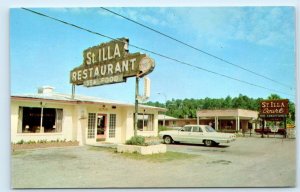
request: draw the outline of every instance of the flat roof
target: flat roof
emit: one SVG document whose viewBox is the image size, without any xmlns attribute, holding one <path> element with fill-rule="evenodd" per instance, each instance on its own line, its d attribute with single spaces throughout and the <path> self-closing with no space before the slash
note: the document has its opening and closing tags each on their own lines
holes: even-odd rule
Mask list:
<svg viewBox="0 0 300 192">
<path fill-rule="evenodd" d="M 161 114 L 158 115 L 158 120 L 176 120 L 179 118 L 172 117 L 167 115 Z"/>
<path fill-rule="evenodd" d="M 207 109 L 203 110 L 198 110 L 197 112 L 197 116 L 200 117 L 230 117 L 235 116 L 246 117 L 257 118 L 259 113 L 258 111 L 255 111 L 243 109 L 208 109 L 210 110 Z"/>
<path fill-rule="evenodd" d="M 39 101 L 37 102 L 44 101 L 56 103 L 75 104 L 103 104 L 114 105 L 123 106 L 134 107 L 135 105 L 131 103 L 128 103 L 119 101 L 100 98 L 96 97 L 80 95 L 75 94 L 73 99 L 72 94 L 66 94 L 54 92 L 50 92 L 52 93 L 46 93 L 26 94 L 19 94 L 11 95 L 11 101 Z M 139 104 L 139 107 L 151 109 L 155 109 L 159 111 L 167 111 L 167 109 L 163 108 L 145 105 Z"/>
</svg>

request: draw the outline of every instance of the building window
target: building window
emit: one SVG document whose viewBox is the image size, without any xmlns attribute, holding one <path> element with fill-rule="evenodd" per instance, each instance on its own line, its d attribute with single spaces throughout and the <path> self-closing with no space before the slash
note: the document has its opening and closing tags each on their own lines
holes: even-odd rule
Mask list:
<svg viewBox="0 0 300 192">
<path fill-rule="evenodd" d="M 90 138 L 95 138 L 95 134 L 96 118 L 96 113 L 89 113 L 88 116 L 88 130 L 87 137 Z"/>
<path fill-rule="evenodd" d="M 138 117 L 138 123 L 137 127 L 139 131 L 153 131 L 154 129 L 154 115 L 152 114 L 139 114 Z"/>
<path fill-rule="evenodd" d="M 116 128 L 116 114 L 110 114 L 109 123 L 109 138 L 115 138 Z"/>
<path fill-rule="evenodd" d="M 18 133 L 33 133 L 62 132 L 62 127 L 63 109 L 49 108 L 26 107 L 25 107 L 19 107 L 18 131 Z"/>
</svg>

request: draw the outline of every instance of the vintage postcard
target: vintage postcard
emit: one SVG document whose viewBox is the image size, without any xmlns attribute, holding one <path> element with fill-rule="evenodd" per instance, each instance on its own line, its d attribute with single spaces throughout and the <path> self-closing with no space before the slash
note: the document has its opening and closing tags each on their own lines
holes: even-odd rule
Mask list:
<svg viewBox="0 0 300 192">
<path fill-rule="evenodd" d="M 21 7 L 9 9 L 10 34 L 11 120 L 11 181 L 13 189 L 54 188 L 157 188 L 194 187 L 198 188 L 217 187 L 296 187 L 296 118 L 295 110 L 296 96 L 295 7 L 289 6 L 173 7 L 100 7 L 54 8 Z"/>
</svg>

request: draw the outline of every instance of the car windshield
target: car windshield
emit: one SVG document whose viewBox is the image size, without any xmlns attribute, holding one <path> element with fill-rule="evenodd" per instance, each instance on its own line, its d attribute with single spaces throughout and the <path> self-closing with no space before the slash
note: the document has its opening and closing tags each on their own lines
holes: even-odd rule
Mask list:
<svg viewBox="0 0 300 192">
<path fill-rule="evenodd" d="M 205 126 L 206 132 L 216 132 L 215 129 L 214 129 L 210 126 Z"/>
</svg>

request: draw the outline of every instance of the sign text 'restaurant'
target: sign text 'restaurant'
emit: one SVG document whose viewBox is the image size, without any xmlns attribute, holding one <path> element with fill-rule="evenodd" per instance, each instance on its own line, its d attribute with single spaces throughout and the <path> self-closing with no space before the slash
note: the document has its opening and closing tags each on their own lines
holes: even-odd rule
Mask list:
<svg viewBox="0 0 300 192">
<path fill-rule="evenodd" d="M 103 43 L 97 46 L 92 47 L 87 49 L 83 52 L 83 64 L 73 69 L 70 74 L 70 82 L 77 85 L 92 86 L 122 82 L 126 81 L 126 77 L 132 77 L 137 75 L 141 72 L 139 68 L 142 60 L 144 61 L 146 57 L 152 60 L 144 54 L 137 53 L 131 54 L 128 53 L 128 39 L 123 38 L 121 39 L 115 40 L 107 43 Z M 151 72 L 154 67 L 154 62 L 152 68 L 148 71 Z"/>
</svg>

